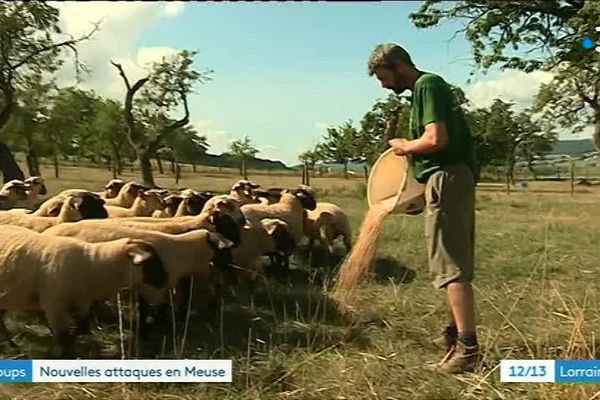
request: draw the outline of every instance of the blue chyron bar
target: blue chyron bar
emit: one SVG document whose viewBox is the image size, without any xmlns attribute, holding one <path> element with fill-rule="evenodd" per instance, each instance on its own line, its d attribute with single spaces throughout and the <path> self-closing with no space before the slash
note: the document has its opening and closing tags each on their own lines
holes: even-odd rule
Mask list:
<svg viewBox="0 0 600 400">
<path fill-rule="evenodd" d="M 543 382 L 552 383 L 589 383 L 596 384 L 600 383 L 600 360 L 501 360 L 500 369 L 500 378 L 501 382 L 535 382 L 539 383 Z"/>
<path fill-rule="evenodd" d="M 232 360 L 173 360 L 0 360 L 0 383 L 19 383 L 28 382 L 39 383 L 43 382 L 66 383 L 76 383 L 99 382 L 103 383 L 118 382 L 145 383 L 149 382 L 212 383 L 224 382 L 228 383 L 232 382 Z"/>
</svg>

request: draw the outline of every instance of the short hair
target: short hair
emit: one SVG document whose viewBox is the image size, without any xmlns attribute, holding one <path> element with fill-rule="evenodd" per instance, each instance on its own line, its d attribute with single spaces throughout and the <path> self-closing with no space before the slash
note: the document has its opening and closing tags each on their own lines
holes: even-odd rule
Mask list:
<svg viewBox="0 0 600 400">
<path fill-rule="evenodd" d="M 372 76 L 377 68 L 383 67 L 392 69 L 397 61 L 402 61 L 412 66 L 415 66 L 408 52 L 402 47 L 394 43 L 383 43 L 377 45 L 371 53 L 368 62 L 368 72 L 369 76 Z"/>
</svg>

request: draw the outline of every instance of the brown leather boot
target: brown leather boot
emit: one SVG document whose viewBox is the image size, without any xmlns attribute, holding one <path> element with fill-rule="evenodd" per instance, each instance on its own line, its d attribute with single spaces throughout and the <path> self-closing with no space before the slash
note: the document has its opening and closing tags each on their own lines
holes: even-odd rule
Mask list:
<svg viewBox="0 0 600 400">
<path fill-rule="evenodd" d="M 473 372 L 481 358 L 481 353 L 478 345 L 472 346 L 466 346 L 458 340 L 456 344 L 444 358 L 434 369 L 443 372 L 451 374 L 459 374 L 465 372 Z"/>
<path fill-rule="evenodd" d="M 456 344 L 458 333 L 455 325 L 451 324 L 446 326 L 442 332 L 440 336 L 433 340 L 432 339 L 432 343 L 438 347 L 448 352 Z"/>
</svg>

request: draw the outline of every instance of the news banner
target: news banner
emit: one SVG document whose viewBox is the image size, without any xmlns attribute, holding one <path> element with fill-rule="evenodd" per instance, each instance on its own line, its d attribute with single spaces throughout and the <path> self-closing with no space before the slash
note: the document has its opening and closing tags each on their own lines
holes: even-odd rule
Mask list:
<svg viewBox="0 0 600 400">
<path fill-rule="evenodd" d="M 61 383 L 76 382 L 82 383 L 89 382 L 112 383 L 121 382 L 214 382 L 232 382 L 232 360 L 226 360 L 0 360 L 0 383 L 32 382 L 36 383 L 49 382 Z"/>
<path fill-rule="evenodd" d="M 93 382 L 104 383 L 129 382 L 148 383 L 152 382 L 227 383 L 232 382 L 232 360 L 0 360 L 0 383 L 42 383 L 46 382 L 63 383 L 84 383 Z M 500 382 L 565 383 L 600 383 L 600 360 L 500 360 Z"/>
</svg>

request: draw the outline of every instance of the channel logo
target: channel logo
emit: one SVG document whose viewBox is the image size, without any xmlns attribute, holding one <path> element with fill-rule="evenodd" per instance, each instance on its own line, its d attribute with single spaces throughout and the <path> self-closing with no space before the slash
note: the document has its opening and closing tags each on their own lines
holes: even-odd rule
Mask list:
<svg viewBox="0 0 600 400">
<path fill-rule="evenodd" d="M 587 50 L 594 49 L 599 52 L 600 52 L 600 46 L 596 46 L 594 40 L 588 37 L 581 39 L 581 41 L 582 47 Z M 600 26 L 594 28 L 596 32 L 600 32 Z"/>
</svg>

